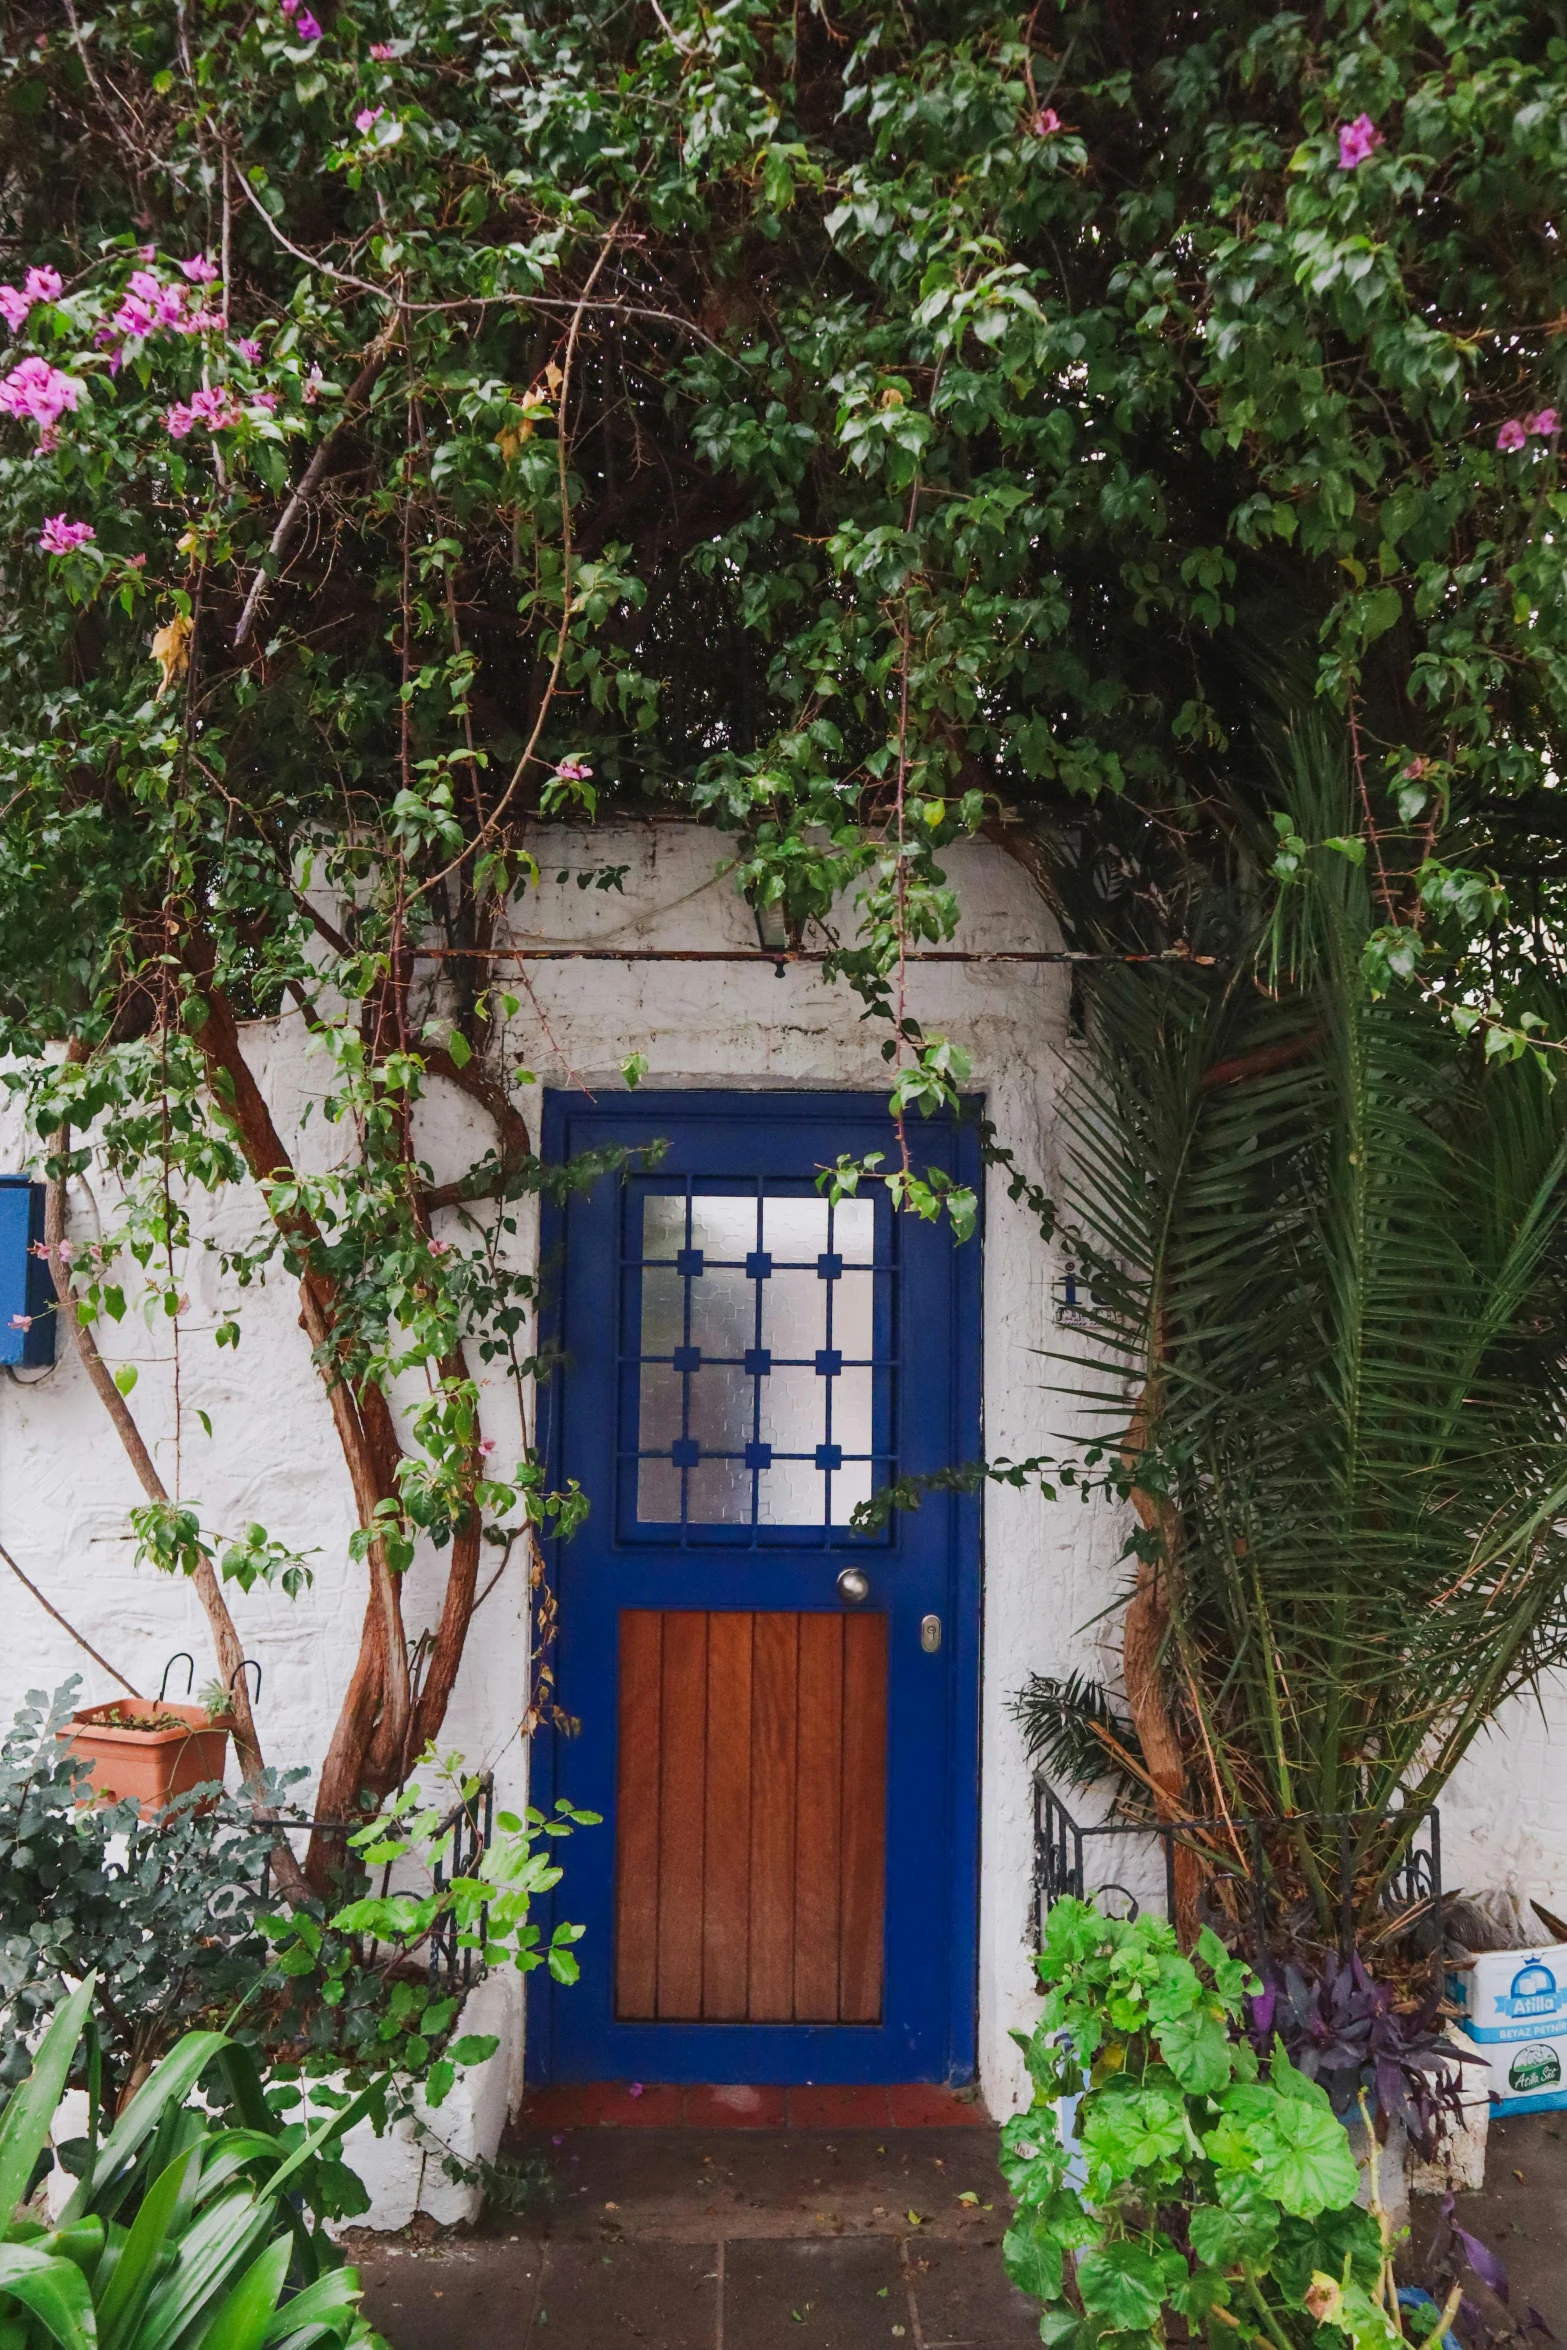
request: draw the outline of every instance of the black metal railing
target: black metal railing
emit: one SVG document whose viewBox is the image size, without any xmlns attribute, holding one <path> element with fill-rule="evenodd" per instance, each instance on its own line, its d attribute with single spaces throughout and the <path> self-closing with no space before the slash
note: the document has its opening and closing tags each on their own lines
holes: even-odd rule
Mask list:
<svg viewBox="0 0 1567 2350">
<path fill-rule="evenodd" d="M 1134 1918 L 1146 1903 L 1109 1872 L 1119 1850 L 1139 1851 L 1150 1864 L 1156 1847 L 1162 1864 L 1145 1872 L 1159 1878 L 1167 1918 L 1176 1915 L 1177 1853 L 1182 1847 L 1199 1855 L 1209 1882 L 1227 1882 L 1236 1890 L 1235 1915 L 1247 1921 L 1257 1955 L 1267 1950 L 1276 1919 L 1277 1878 L 1271 1847 L 1297 1844 L 1303 1831 L 1329 1829 L 1337 1856 L 1336 1910 L 1340 1948 L 1346 1953 L 1355 1941 L 1360 1881 L 1366 1856 L 1392 1840 L 1392 1856 L 1381 1861 L 1375 1887 L 1377 1907 L 1394 1930 L 1407 1929 L 1428 1918 L 1433 1946 L 1439 1953 L 1442 1939 L 1441 1821 L 1436 1805 L 1230 1818 L 1193 1816 L 1165 1822 L 1114 1820 L 1084 1825 L 1073 1816 L 1042 1772 L 1035 1776 L 1033 1935 L 1038 1950 L 1048 1909 L 1066 1895 L 1103 1905 L 1109 1899 L 1119 1904 L 1115 1914 Z"/>
<path fill-rule="evenodd" d="M 437 1855 L 433 1864 L 434 1886 L 439 1893 L 457 1877 L 474 1875 L 494 1835 L 494 1776 L 487 1772 L 479 1778 L 472 1802 L 457 1802 L 439 1823 L 436 1833 Z M 430 1983 L 466 1995 L 474 1979 L 476 1952 L 459 1946 L 457 1919 L 448 1912 L 437 1920 L 428 1940 L 428 1967 Z M 263 1903 L 270 1898 L 272 1857 L 285 1834 L 312 1834 L 321 1830 L 345 1837 L 370 1825 L 370 1819 L 289 1819 L 255 1821 L 255 1828 L 269 1836 L 259 1888 Z M 487 1911 L 480 1911 L 480 1941 Z M 441 1851 L 450 1838 L 450 1852 Z"/>
</svg>

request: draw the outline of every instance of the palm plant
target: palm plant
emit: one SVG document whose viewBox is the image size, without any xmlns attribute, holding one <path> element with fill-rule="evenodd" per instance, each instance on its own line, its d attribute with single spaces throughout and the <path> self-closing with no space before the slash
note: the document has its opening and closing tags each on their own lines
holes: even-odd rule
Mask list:
<svg viewBox="0 0 1567 2350">
<path fill-rule="evenodd" d="M 1347 833 L 1346 776 L 1322 733 L 1297 738 L 1287 784 L 1294 826 L 1312 847 L 1272 929 L 1228 976 L 1169 965 L 1107 969 L 1092 998 L 1090 1068 L 1069 1115 L 1072 1201 L 1092 1288 L 1098 1404 L 1119 1445 L 1140 1518 L 1138 1586 L 1127 1621 L 1127 1692 L 1141 1747 L 1130 1750 L 1162 1808 L 1225 1817 L 1264 1814 L 1296 1822 L 1273 1852 L 1327 1924 L 1338 1902 L 1338 1828 L 1306 1817 L 1410 1810 L 1389 1828 L 1357 1822 L 1351 1864 L 1363 1914 L 1380 1902 L 1413 1823 L 1503 1704 L 1567 1655 L 1567 1099 L 1532 1056 L 1502 1058 L 1416 993 L 1375 994 L 1364 969 L 1375 903 Z"/>
<path fill-rule="evenodd" d="M 278 2129 L 247 2051 L 216 2032 L 189 2032 L 146 2080 L 99 2143 L 90 2131 L 80 2182 L 57 2227 L 14 2215 L 37 2177 L 53 2117 L 84 2033 L 91 2034 L 91 1977 L 60 2007 L 42 2041 L 32 2070 L 0 2118 L 0 2262 L 0 2339 L 12 2350 L 344 2350 L 377 2340 L 360 2314 L 357 2276 L 305 2214 L 316 2168 L 367 2102 L 343 2110 L 313 2132 Z M 235 2108 L 236 2120 L 187 2103 L 204 2076 Z"/>
</svg>

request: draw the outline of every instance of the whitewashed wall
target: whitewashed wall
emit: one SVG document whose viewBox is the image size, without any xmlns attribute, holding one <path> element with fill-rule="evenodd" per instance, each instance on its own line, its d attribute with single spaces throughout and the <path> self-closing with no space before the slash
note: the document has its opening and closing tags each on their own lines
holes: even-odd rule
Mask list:
<svg viewBox="0 0 1567 2350">
<path fill-rule="evenodd" d="M 233 1600 L 245 1643 L 265 1668 L 258 1720 L 270 1762 L 318 1764 L 358 1645 L 364 1576 L 346 1557 L 353 1516 L 349 1485 L 288 1280 L 276 1275 L 241 1299 L 242 1345 L 232 1354 L 211 1344 L 221 1305 L 233 1302 L 213 1254 L 196 1249 L 187 1276 L 192 1309 L 179 1326 L 184 1425 L 176 1463 L 170 1328 L 131 1317 L 103 1337 L 109 1359 L 139 1366 L 132 1405 L 167 1482 L 200 1503 L 204 1525 L 230 1532 L 254 1516 L 283 1540 L 319 1550 L 315 1588 L 293 1604 L 263 1592 Z M 880 1029 L 810 967 L 563 962 L 530 965 L 510 1045 L 543 1083 L 617 1087 L 625 1055 L 646 1053 L 648 1086 L 881 1087 Z M 998 1488 L 987 1497 L 980 1989 L 981 2082 L 994 2109 L 1008 2110 L 1021 2074 L 1007 2031 L 1035 2013 L 1025 1948 L 1032 1838 L 1029 1777 L 1006 1702 L 1028 1670 L 1104 1665 L 1098 1620 L 1114 1591 L 1121 1531 L 1107 1510 Z M 133 1567 L 126 1514 L 141 1492 L 70 1349 L 31 1387 L 0 1379 L 0 1542 L 134 1684 L 151 1691 L 173 1649 L 194 1651 L 199 1685 L 212 1674 L 204 1620 L 187 1588 Z M 756 944 L 712 833 L 665 824 L 540 838 L 543 885 L 520 913 L 518 939 L 671 947 Z M 1051 1180 L 1056 1097 L 1068 1057 L 1065 974 L 1059 967 L 973 964 L 912 967 L 909 1008 L 928 1028 L 966 1044 L 996 1125 L 1027 1171 Z M 1468 1766 L 1447 1810 L 1451 1883 L 1503 1885 L 1567 1907 L 1567 1797 L 1558 1768 L 1567 1711 L 1555 1696 L 1546 1722 L 1523 1708 Z M 1052 1253 L 995 1180 L 986 1207 L 984 1348 L 987 1451 L 1016 1457 L 1059 1450 L 1070 1422 L 1049 1350 L 1072 1343 L 1053 1326 Z M 514 1558 L 471 1636 L 443 1739 L 516 1801 L 526 1789 L 526 1757 L 516 1731 L 528 1681 L 522 1562 Z M 960 946 L 1029 949 L 1055 944 L 1050 922 L 1023 871 L 997 847 L 971 845 L 948 860 L 965 909 Z M 89 1700 L 118 1692 L 1 1568 L 0 1710 L 80 1669 Z M 331 1155 L 333 1130 L 302 1115 L 326 1074 L 295 1019 L 250 1026 L 245 1043 L 280 1128 L 308 1164 Z M 489 1140 L 459 1096 L 437 1092 L 421 1141 L 439 1176 L 453 1172 Z M 232 1245 L 262 1230 L 260 1201 L 246 1188 L 222 1199 L 201 1236 Z M 516 1398 L 490 1374 L 484 1423 L 504 1459 L 519 1437 Z M 417 1628 L 438 1602 L 440 1570 L 421 1558 L 409 1575 L 408 1618 Z M 580 889 L 557 872 L 626 864 L 624 894 Z M 22 1165 L 21 1136 L 12 1113 L 0 1118 L 0 1168 Z M 91 1236 L 93 1200 L 73 1194 L 72 1236 Z"/>
</svg>

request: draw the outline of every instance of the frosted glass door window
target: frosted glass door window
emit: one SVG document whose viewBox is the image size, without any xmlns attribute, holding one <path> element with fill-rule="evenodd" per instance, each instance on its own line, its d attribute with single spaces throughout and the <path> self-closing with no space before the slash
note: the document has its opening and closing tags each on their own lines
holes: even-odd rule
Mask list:
<svg viewBox="0 0 1567 2350">
<path fill-rule="evenodd" d="M 890 1472 L 877 1443 L 878 1398 L 884 1405 L 891 1363 L 877 1354 L 878 1282 L 884 1309 L 892 1267 L 875 1261 L 876 1212 L 870 1199 L 832 1204 L 818 1196 L 768 1192 L 764 1183 L 748 1195 L 647 1191 L 629 1203 L 629 1335 L 634 1335 L 634 1431 L 623 1432 L 622 1449 L 635 1455 L 635 1516 L 642 1525 L 839 1528 Z"/>
</svg>

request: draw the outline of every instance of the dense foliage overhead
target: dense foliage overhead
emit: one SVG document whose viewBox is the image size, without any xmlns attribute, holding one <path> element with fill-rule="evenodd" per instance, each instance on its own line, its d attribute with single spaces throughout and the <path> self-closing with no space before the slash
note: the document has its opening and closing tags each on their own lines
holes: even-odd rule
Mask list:
<svg viewBox="0 0 1567 2350">
<path fill-rule="evenodd" d="M 1277 659 L 1355 712 L 1385 863 L 1422 876 L 1383 910 L 1456 946 L 1498 912 L 1485 880 L 1448 877 L 1443 849 L 1533 886 L 1563 693 L 1558 484 L 1564 51 L 1544 7 L 998 8 L 557 7 L 345 6 L 320 30 L 309 11 L 132 0 L 77 19 L 19 9 L 7 34 L 5 227 L 18 289 L 10 360 L 70 379 L 8 392 L 6 657 L 4 959 L 19 1037 L 93 1018 L 145 957 L 152 910 L 191 892 L 257 986 L 296 966 L 288 886 L 305 837 L 358 875 L 388 858 L 428 883 L 419 916 L 473 941 L 482 897 L 515 881 L 518 821 L 610 790 L 710 811 L 755 837 L 754 885 L 806 915 L 885 828 L 900 774 L 938 844 L 972 791 L 1055 821 L 1108 794 L 1212 843 L 1263 790 L 1254 753 L 1259 664 Z M 267 567 L 284 578 L 247 603 L 291 491 L 326 450 Z M 52 556 L 49 515 L 97 535 Z"/>
<path fill-rule="evenodd" d="M 493 1250 L 434 1250 L 410 1104 L 429 1081 L 464 1085 L 494 1118 L 496 1147 L 460 1194 L 510 1198 L 540 1180 L 510 1084 L 502 953 L 539 880 L 528 845 L 540 817 L 588 818 L 612 800 L 696 814 L 739 834 L 749 895 L 827 929 L 848 979 L 887 1017 L 900 1101 L 941 1098 L 963 1074 L 949 1048 L 898 1022 L 904 944 L 951 930 L 942 847 L 983 824 L 1037 865 L 1081 934 L 1171 943 L 1213 922 L 1205 880 L 1264 894 L 1312 853 L 1270 787 L 1266 737 L 1281 705 L 1325 696 L 1349 731 L 1356 799 L 1339 847 L 1373 882 L 1372 984 L 1442 985 L 1508 1054 L 1525 1048 L 1559 867 L 1554 760 L 1567 686 L 1558 549 L 1566 49 L 1547 7 L 1343 4 L 1315 12 L 915 0 L 900 9 L 640 0 L 618 7 L 352 0 L 317 19 L 304 0 L 31 0 L 9 14 L 0 64 L 5 351 L 0 357 L 0 1031 L 29 1076 L 39 1134 L 91 1130 L 129 1181 L 126 1239 L 164 1268 L 171 1315 L 184 1186 L 263 1178 L 275 1228 L 237 1270 L 278 1251 L 295 1274 L 355 1481 L 373 1590 L 335 1792 L 391 1784 L 440 1717 L 473 1602 L 480 1516 L 548 1506 L 527 1478 L 486 1482 L 464 1341 L 513 1360 L 529 1297 Z M 245 1065 L 240 1021 L 291 1002 L 331 1051 L 345 1158 L 329 1178 L 297 1177 Z M 453 1600 L 417 1707 L 394 1594 L 417 1526 L 452 1546 Z M 394 1425 L 384 1392 L 415 1364 L 435 1378 L 419 1425 Z M 176 1516 L 150 1528 L 152 1554 L 198 1573 L 199 1540 Z M 103 1275 L 73 1276 L 87 1311 L 115 1311 L 114 1235 Z"/>
</svg>

